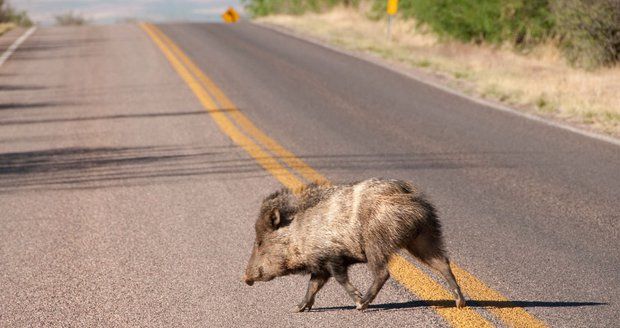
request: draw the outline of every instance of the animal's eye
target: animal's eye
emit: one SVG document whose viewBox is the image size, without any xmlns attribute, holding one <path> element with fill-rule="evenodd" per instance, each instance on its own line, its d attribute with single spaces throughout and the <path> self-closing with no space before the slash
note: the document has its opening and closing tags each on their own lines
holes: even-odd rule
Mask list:
<svg viewBox="0 0 620 328">
<path fill-rule="evenodd" d="M 260 247 L 262 243 L 259 239 L 258 241 L 255 242 L 257 243 L 255 243 L 257 247 Z"/>
</svg>

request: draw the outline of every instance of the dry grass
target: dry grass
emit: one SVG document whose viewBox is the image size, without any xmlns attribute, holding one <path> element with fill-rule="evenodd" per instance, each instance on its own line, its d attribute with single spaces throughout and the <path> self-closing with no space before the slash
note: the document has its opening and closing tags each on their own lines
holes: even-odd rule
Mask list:
<svg viewBox="0 0 620 328">
<path fill-rule="evenodd" d="M 525 53 L 516 51 L 508 47 L 494 47 L 452 42 L 441 42 L 434 36 L 417 27 L 414 21 L 396 20 L 393 26 L 392 42 L 386 39 L 386 22 L 369 20 L 366 15 L 367 9 L 363 4 L 359 9 L 338 8 L 322 14 L 306 14 L 302 16 L 277 15 L 259 19 L 259 21 L 283 26 L 351 50 L 369 52 L 390 60 L 397 61 L 449 77 L 452 85 L 467 92 L 507 103 L 522 110 L 560 119 L 608 134 L 620 137 L 620 67 L 586 71 L 572 68 L 566 64 L 555 47 L 551 45 L 540 46 Z"/>
<path fill-rule="evenodd" d="M 7 32 L 15 27 L 15 24 L 11 23 L 0 23 L 0 36 Z"/>
</svg>

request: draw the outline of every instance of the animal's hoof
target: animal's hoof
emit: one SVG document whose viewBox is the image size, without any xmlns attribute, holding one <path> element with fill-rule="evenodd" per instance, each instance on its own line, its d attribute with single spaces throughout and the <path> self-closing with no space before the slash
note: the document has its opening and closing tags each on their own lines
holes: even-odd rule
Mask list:
<svg viewBox="0 0 620 328">
<path fill-rule="evenodd" d="M 365 311 L 363 310 L 367 309 L 368 305 L 369 304 L 363 303 L 356 303 L 356 309 L 360 311 Z"/>
<path fill-rule="evenodd" d="M 456 302 L 456 307 L 459 308 L 464 308 L 466 305 L 466 301 L 463 299 L 457 299 Z"/>
<path fill-rule="evenodd" d="M 294 307 L 291 311 L 293 313 L 303 312 L 305 310 L 310 311 L 313 305 L 313 301 L 312 303 L 302 303 Z"/>
</svg>

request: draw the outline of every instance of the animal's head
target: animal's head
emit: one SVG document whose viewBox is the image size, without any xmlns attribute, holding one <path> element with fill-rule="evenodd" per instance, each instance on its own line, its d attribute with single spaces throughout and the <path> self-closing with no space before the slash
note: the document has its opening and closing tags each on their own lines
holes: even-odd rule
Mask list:
<svg viewBox="0 0 620 328">
<path fill-rule="evenodd" d="M 244 280 L 248 285 L 252 285 L 256 281 L 269 281 L 276 277 L 289 274 L 289 236 L 286 228 L 290 223 L 292 212 L 292 208 L 290 205 L 290 199 L 291 195 L 286 191 L 281 191 L 273 194 L 268 197 L 263 201 L 258 218 L 255 224 L 255 230 L 256 236 L 251 255 L 245 271 Z"/>
</svg>

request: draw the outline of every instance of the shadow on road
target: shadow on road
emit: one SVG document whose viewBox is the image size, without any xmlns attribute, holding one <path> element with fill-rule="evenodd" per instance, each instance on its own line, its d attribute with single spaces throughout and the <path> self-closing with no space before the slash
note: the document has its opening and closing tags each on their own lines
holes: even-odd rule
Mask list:
<svg viewBox="0 0 620 328">
<path fill-rule="evenodd" d="M 373 170 L 379 170 L 383 171 L 394 170 L 446 169 L 482 168 L 499 167 L 505 168 L 515 166 L 517 159 L 523 154 L 507 153 L 470 153 L 448 152 L 418 152 L 416 153 L 392 153 L 358 154 L 318 155 L 303 155 L 299 157 L 311 165 L 310 166 L 322 172 L 343 172 Z M 498 159 L 497 163 L 492 164 L 484 159 L 490 156 Z"/>
<path fill-rule="evenodd" d="M 55 102 L 31 102 L 29 103 L 25 102 L 23 103 L 0 103 L 0 110 L 6 110 L 29 109 L 34 109 L 39 108 L 54 107 L 67 105 L 67 103 Z M 1 126 L 5 124 L 0 123 Z"/>
<path fill-rule="evenodd" d="M 240 148 L 235 146 L 214 147 L 170 145 L 170 146 L 125 147 L 88 147 L 64 148 L 19 152 L 0 153 L 0 193 L 24 190 L 59 189 L 93 189 L 107 187 L 181 182 L 198 177 L 218 175 L 222 178 L 231 179 L 240 179 L 266 176 L 270 174 L 260 166 Z M 312 161 L 313 167 L 325 172 L 342 170 L 363 172 L 367 170 L 379 169 L 383 170 L 458 169 L 476 167 L 482 165 L 474 160 L 463 159 L 461 154 L 409 153 L 401 154 L 316 156 L 310 155 L 301 157 Z M 124 119 L 136 117 L 165 117 L 168 113 L 147 113 L 109 116 L 75 118 L 71 120 Z M 207 112 L 174 113 L 174 115 L 202 115 Z M 276 170 L 280 167 L 275 166 L 269 169 Z M 20 141 L 12 139 L 12 143 Z"/>
<path fill-rule="evenodd" d="M 24 190 L 59 189 L 90 189 L 117 186 L 140 185 L 175 182 L 181 179 L 192 179 L 198 176 L 225 175 L 235 175 L 227 178 L 241 178 L 269 175 L 266 171 L 259 166 L 251 159 L 244 155 L 243 150 L 233 146 L 217 147 L 199 147 L 162 146 L 158 147 L 111 147 L 89 148 L 62 148 L 36 151 L 5 153 L 0 154 L 0 193 Z"/>
<path fill-rule="evenodd" d="M 170 117 L 172 116 L 205 115 L 211 112 L 227 112 L 233 110 L 227 109 L 219 109 L 216 111 L 209 111 L 203 110 L 199 111 L 177 112 L 147 113 L 124 114 L 101 116 L 90 116 L 58 118 L 57 117 L 44 119 L 30 119 L 8 120 L 0 120 L 0 126 L 38 124 L 58 123 L 67 122 L 101 121 L 107 120 L 130 119 L 151 118 Z M 7 105 L 0 104 L 0 109 L 14 109 L 32 107 L 36 107 L 28 104 L 5 104 Z M 39 104 L 39 107 L 46 107 L 46 104 Z M 52 106 L 53 104 L 47 105 L 48 106 Z"/>
<path fill-rule="evenodd" d="M 9 85 L 3 84 L 1 85 L 0 86 L 0 91 L 35 91 L 47 89 L 48 88 L 40 85 Z"/>
<path fill-rule="evenodd" d="M 511 301 L 475 300 L 469 300 L 467 306 L 475 308 L 512 308 L 519 307 L 523 308 L 542 307 L 549 307 L 553 308 L 560 307 L 574 307 L 595 306 L 608 305 L 608 303 L 592 302 L 575 302 L 553 301 Z M 371 304 L 367 311 L 377 311 L 390 310 L 407 309 L 430 306 L 444 308 L 455 307 L 455 300 L 444 300 L 428 301 L 417 300 L 397 303 Z M 329 307 L 313 308 L 312 311 L 323 312 L 327 311 L 350 310 L 356 309 L 354 306 L 340 306 L 338 307 Z"/>
<path fill-rule="evenodd" d="M 70 39 L 67 37 L 75 37 L 74 35 L 70 35 L 54 34 L 56 38 L 55 40 L 39 40 L 35 43 L 27 43 L 19 47 L 19 52 L 16 52 L 14 56 L 20 55 L 24 53 L 43 52 L 47 55 L 50 50 L 62 49 L 79 47 L 81 48 L 91 44 L 102 44 L 108 40 L 104 38 L 84 38 Z"/>
</svg>

